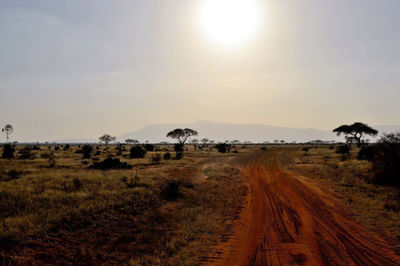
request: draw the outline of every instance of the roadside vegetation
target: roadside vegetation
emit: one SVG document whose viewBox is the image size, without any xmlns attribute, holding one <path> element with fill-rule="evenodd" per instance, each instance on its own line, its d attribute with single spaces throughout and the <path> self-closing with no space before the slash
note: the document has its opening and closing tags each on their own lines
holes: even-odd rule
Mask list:
<svg viewBox="0 0 400 266">
<path fill-rule="evenodd" d="M 400 154 L 400 141 L 392 136 L 400 136 L 397 134 L 391 134 L 383 137 L 377 144 L 361 145 L 361 148 L 344 145 L 295 147 L 291 150 L 291 157 L 293 162 L 291 169 L 298 172 L 307 177 L 312 178 L 337 192 L 348 209 L 359 221 L 370 229 L 379 233 L 397 247 L 397 251 L 400 253 L 400 175 L 399 168 Z"/>
<path fill-rule="evenodd" d="M 232 155 L 221 154 L 211 147 L 205 145 L 200 152 L 188 145 L 185 157 L 178 160 L 171 158 L 173 145 L 122 145 L 112 145 L 102 146 L 91 145 L 39 146 L 3 146 L 0 153 L 5 155 L 0 161 L 0 265 L 62 263 L 81 264 L 122 263 L 133 265 L 169 265 L 198 264 L 208 252 L 211 247 L 226 234 L 233 218 L 237 215 L 246 189 L 243 178 L 238 170 L 229 165 Z"/>
</svg>

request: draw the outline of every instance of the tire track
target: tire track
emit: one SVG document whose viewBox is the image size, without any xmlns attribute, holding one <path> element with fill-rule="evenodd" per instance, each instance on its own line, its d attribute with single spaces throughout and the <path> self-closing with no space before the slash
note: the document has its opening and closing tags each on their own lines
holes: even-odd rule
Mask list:
<svg viewBox="0 0 400 266">
<path fill-rule="evenodd" d="M 385 241 L 373 234 L 364 230 L 360 225 L 350 218 L 346 211 L 340 207 L 332 196 L 321 191 L 316 186 L 284 168 L 282 164 L 284 149 L 252 154 L 242 159 L 241 164 L 242 171 L 248 176 L 249 194 L 245 205 L 237 223 L 233 227 L 232 237 L 217 247 L 218 258 L 206 263 L 214 265 L 400 265 L 400 259 Z"/>
</svg>

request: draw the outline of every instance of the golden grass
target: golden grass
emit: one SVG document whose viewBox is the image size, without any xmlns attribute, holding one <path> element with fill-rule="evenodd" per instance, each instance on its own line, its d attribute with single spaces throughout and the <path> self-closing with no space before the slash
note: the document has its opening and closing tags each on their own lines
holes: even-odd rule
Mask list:
<svg viewBox="0 0 400 266">
<path fill-rule="evenodd" d="M 158 151 L 147 153 L 146 158 L 140 159 L 130 159 L 128 150 L 123 152 L 118 158 L 133 165 L 133 169 L 104 171 L 89 169 L 82 161 L 92 164 L 96 160 L 102 160 L 111 155 L 116 157 L 116 147 L 94 149 L 93 154 L 100 150 L 100 155 L 93 155 L 91 159 L 82 159 L 82 154 L 76 153 L 77 145 L 66 151 L 41 146 L 41 150 L 33 151 L 35 159 L 0 159 L 0 252 L 0 263 L 22 264 L 31 263 L 86 263 L 90 264 L 109 263 L 137 265 L 189 265 L 199 263 L 199 258 L 205 255 L 210 248 L 229 228 L 229 221 L 235 217 L 246 189 L 243 179 L 237 169 L 227 166 L 233 154 L 217 154 L 215 150 L 198 152 L 190 147 L 183 160 L 163 160 L 159 163 L 154 163 L 151 158 L 156 153 L 162 154 L 168 150 L 173 150 L 171 146 L 157 147 Z M 163 193 L 171 182 L 179 182 L 179 188 L 174 199 L 170 199 Z M 49 169 L 50 163 L 47 154 L 53 153 L 55 157 L 55 167 Z M 211 164 L 215 160 L 220 160 L 221 164 Z"/>
</svg>

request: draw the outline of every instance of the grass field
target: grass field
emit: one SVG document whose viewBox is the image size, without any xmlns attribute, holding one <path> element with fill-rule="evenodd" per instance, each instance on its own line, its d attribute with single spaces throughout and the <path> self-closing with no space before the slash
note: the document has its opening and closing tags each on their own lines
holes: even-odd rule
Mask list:
<svg viewBox="0 0 400 266">
<path fill-rule="evenodd" d="M 97 170 L 87 168 L 95 161 L 100 161 L 109 156 L 116 156 L 117 151 L 115 147 L 94 149 L 92 159 L 83 159 L 78 146 L 73 146 L 67 150 L 44 146 L 32 151 L 33 159 L 18 159 L 19 152 L 23 147 L 18 146 L 15 159 L 0 159 L 0 243 L 2 247 L 0 251 L 0 264 L 39 263 L 84 263 L 95 264 L 107 261 L 109 263 L 126 263 L 132 265 L 159 265 L 197 264 L 208 249 L 228 232 L 230 223 L 239 209 L 242 197 L 246 191 L 243 178 L 238 170 L 230 166 L 229 162 L 234 156 L 211 151 L 193 152 L 191 147 L 182 160 L 162 160 L 156 163 L 152 158 L 157 154 L 163 155 L 171 146 L 155 147 L 159 151 L 147 153 L 146 158 L 140 159 L 130 159 L 126 150 L 118 156 L 122 161 L 133 165 L 133 169 Z"/>
<path fill-rule="evenodd" d="M 234 162 L 247 154 L 266 149 L 261 145 L 235 146 L 230 153 L 218 153 L 215 148 L 208 147 L 200 151 L 189 144 L 182 160 L 152 159 L 173 150 L 172 146 L 160 145 L 152 152 L 147 152 L 146 158 L 134 159 L 129 158 L 129 145 L 119 152 L 116 146 L 93 148 L 91 159 L 82 159 L 81 147 L 72 146 L 68 149 L 44 146 L 30 152 L 29 157 L 23 152 L 24 146 L 17 146 L 14 159 L 0 159 L 0 261 L 0 265 L 29 264 L 98 264 L 102 263 L 136 265 L 196 265 L 209 258 L 218 242 L 225 240 L 230 233 L 233 222 L 238 216 L 247 192 L 247 179 Z M 310 146 L 309 151 L 304 151 L 304 146 L 278 145 L 285 151 L 282 159 L 290 170 L 312 179 L 321 186 L 334 191 L 342 203 L 358 221 L 369 229 L 377 232 L 396 246 L 400 247 L 400 194 L 399 189 L 371 184 L 371 166 L 369 162 L 356 160 L 357 148 L 353 149 L 351 155 L 345 156 L 336 153 L 336 147 L 322 146 Z M 93 163 L 101 161 L 111 156 L 132 165 L 131 169 L 99 170 L 90 168 Z M 275 146 L 267 146 L 268 151 Z"/>
</svg>

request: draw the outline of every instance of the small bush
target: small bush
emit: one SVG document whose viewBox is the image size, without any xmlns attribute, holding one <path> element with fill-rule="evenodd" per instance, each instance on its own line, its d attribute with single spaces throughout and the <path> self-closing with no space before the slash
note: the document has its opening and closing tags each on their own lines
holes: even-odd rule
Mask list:
<svg viewBox="0 0 400 266">
<path fill-rule="evenodd" d="M 2 158 L 7 159 L 15 158 L 14 157 L 15 147 L 12 145 L 8 144 L 4 144 L 3 147 L 3 151 Z"/>
<path fill-rule="evenodd" d="M 268 149 L 265 147 L 261 147 L 262 152 L 263 151 L 266 151 Z"/>
<path fill-rule="evenodd" d="M 18 159 L 34 159 L 35 156 L 34 155 L 31 151 L 32 150 L 31 147 L 27 146 L 25 147 L 18 152 L 20 155 L 19 154 Z"/>
<path fill-rule="evenodd" d="M 9 170 L 5 172 L 6 177 L 5 175 L 4 178 L 1 174 L 0 176 L 0 181 L 8 181 L 16 179 L 18 179 L 22 173 L 23 172 L 18 171 L 14 169 L 10 170 Z"/>
<path fill-rule="evenodd" d="M 304 151 L 306 154 L 308 152 L 310 148 L 309 147 L 305 147 L 301 150 Z"/>
<path fill-rule="evenodd" d="M 164 160 L 170 160 L 171 158 L 172 157 L 170 152 L 168 152 L 163 155 Z"/>
<path fill-rule="evenodd" d="M 64 147 L 64 149 L 65 151 L 70 149 L 70 144 L 66 144 Z"/>
<path fill-rule="evenodd" d="M 180 191 L 180 187 L 182 184 L 182 182 L 177 180 L 167 180 L 163 185 L 161 189 L 160 196 L 165 199 L 171 201 L 177 200 L 181 195 Z"/>
<path fill-rule="evenodd" d="M 358 161 L 359 160 L 363 160 L 372 161 L 374 157 L 375 151 L 373 146 L 362 146 L 357 156 Z"/>
<path fill-rule="evenodd" d="M 226 153 L 227 151 L 227 145 L 224 143 L 219 143 L 221 144 L 217 144 L 216 147 L 218 150 L 218 152 L 222 153 Z"/>
<path fill-rule="evenodd" d="M 344 155 L 345 154 L 350 154 L 350 147 L 347 145 L 341 145 L 337 147 L 336 152 L 336 153 Z"/>
<path fill-rule="evenodd" d="M 132 147 L 130 150 L 130 158 L 144 158 L 146 154 L 146 151 L 141 147 L 137 145 L 137 146 Z"/>
<path fill-rule="evenodd" d="M 377 184 L 388 185 L 392 185 L 400 187 L 400 142 L 393 141 L 388 137 L 391 135 L 386 135 L 381 139 L 380 143 L 376 144 L 375 149 L 375 155 L 372 164 L 373 178 L 373 182 Z"/>
<path fill-rule="evenodd" d="M 102 161 L 93 163 L 89 168 L 96 169 L 104 170 L 117 169 L 131 169 L 132 167 L 133 166 L 125 162 L 121 162 L 120 159 L 116 158 L 115 159 L 110 157 Z"/>
<path fill-rule="evenodd" d="M 154 151 L 155 147 L 154 145 L 150 144 L 145 144 L 144 147 L 146 151 Z"/>
<path fill-rule="evenodd" d="M 152 162 L 155 163 L 159 163 L 161 160 L 161 155 L 160 154 L 156 154 L 152 156 Z"/>
<path fill-rule="evenodd" d="M 87 159 L 91 158 L 91 153 L 93 149 L 91 145 L 84 145 L 82 148 L 83 159 Z"/>
</svg>

